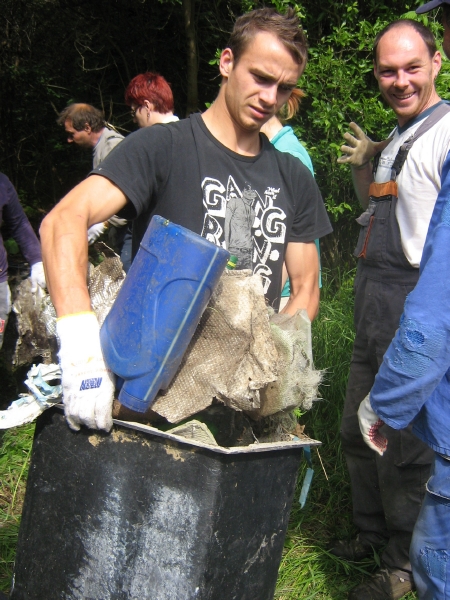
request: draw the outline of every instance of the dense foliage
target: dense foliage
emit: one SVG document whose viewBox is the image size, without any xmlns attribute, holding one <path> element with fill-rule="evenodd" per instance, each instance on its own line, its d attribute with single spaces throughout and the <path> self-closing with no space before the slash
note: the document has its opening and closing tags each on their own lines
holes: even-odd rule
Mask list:
<svg viewBox="0 0 450 600">
<path fill-rule="evenodd" d="M 194 109 L 202 110 L 217 94 L 219 81 L 215 59 L 218 49 L 223 48 L 236 15 L 260 5 L 252 0 L 48 0 L 3 0 L 0 15 L 1 46 L 0 61 L 0 128 L 0 169 L 11 178 L 33 223 L 37 226 L 43 216 L 63 194 L 87 174 L 91 163 L 90 154 L 68 145 L 61 129 L 56 124 L 57 113 L 70 101 L 84 101 L 103 108 L 107 118 L 125 134 L 135 129 L 123 98 L 124 89 L 133 76 L 146 70 L 157 70 L 171 82 L 176 100 L 176 112 L 181 116 Z M 388 22 L 401 16 L 414 16 L 413 10 L 419 2 L 408 0 L 381 3 L 374 0 L 316 2 L 309 0 L 299 3 L 282 0 L 266 0 L 281 11 L 293 4 L 301 17 L 310 42 L 310 61 L 300 84 L 307 94 L 300 114 L 294 122 L 295 129 L 312 156 L 318 181 L 337 232 L 325 241 L 326 256 L 330 264 L 348 257 L 356 233 L 350 225 L 357 210 L 348 168 L 335 162 L 349 120 L 357 120 L 375 139 L 385 136 L 394 124 L 393 113 L 381 102 L 372 72 L 371 45 L 375 35 Z M 450 72 L 446 62 L 437 85 L 445 97 Z M 432 28 L 439 36 L 440 28 L 433 20 Z"/>
</svg>

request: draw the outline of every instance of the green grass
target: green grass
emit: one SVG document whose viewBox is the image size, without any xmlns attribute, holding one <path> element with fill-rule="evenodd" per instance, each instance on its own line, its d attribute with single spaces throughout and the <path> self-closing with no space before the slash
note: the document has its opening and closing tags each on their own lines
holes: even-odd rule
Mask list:
<svg viewBox="0 0 450 600">
<path fill-rule="evenodd" d="M 12 572 L 23 501 L 34 429 L 34 423 L 4 431 L 0 436 L 0 479 L 1 483 L 0 494 L 0 590 L 9 591 L 12 576 Z"/>
<path fill-rule="evenodd" d="M 339 427 L 349 367 L 353 337 L 353 311 L 352 272 L 332 276 L 325 271 L 320 314 L 313 325 L 313 344 L 316 367 L 327 370 L 321 392 L 322 398 L 300 419 L 308 436 L 322 441 L 323 445 L 313 452 L 314 477 L 305 508 L 301 511 L 298 499 L 306 465 L 302 466 L 286 539 L 275 596 L 276 600 L 343 600 L 351 588 L 359 583 L 379 566 L 378 555 L 359 563 L 348 563 L 328 554 L 327 549 L 332 538 L 349 537 L 355 533 L 352 524 L 350 494 L 347 470 L 340 448 Z M 0 591 L 9 591 L 34 426 L 28 426 L 6 431 L 0 441 L 0 480 L 2 484 L 0 494 Z M 406 599 L 411 600 L 417 597 L 411 593 Z"/>
</svg>

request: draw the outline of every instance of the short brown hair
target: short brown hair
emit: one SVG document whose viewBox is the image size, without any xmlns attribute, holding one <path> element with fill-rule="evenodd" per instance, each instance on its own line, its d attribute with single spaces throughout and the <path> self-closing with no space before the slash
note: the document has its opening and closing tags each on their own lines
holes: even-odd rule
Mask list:
<svg viewBox="0 0 450 600">
<path fill-rule="evenodd" d="M 435 38 L 430 30 L 420 22 L 410 19 L 401 19 L 391 23 L 385 27 L 382 31 L 378 33 L 374 41 L 373 48 L 373 59 L 376 65 L 377 61 L 377 51 L 379 43 L 383 36 L 389 31 L 398 27 L 409 26 L 418 33 L 426 45 L 431 58 L 435 55 L 437 48 Z"/>
<path fill-rule="evenodd" d="M 285 14 L 281 14 L 271 8 L 260 8 L 244 14 L 237 19 L 227 45 L 232 51 L 235 62 L 237 62 L 249 44 L 258 32 L 268 32 L 275 35 L 291 53 L 300 66 L 306 66 L 308 46 L 306 37 L 303 31 L 299 20 L 295 12 L 292 8 L 288 8 Z"/>
<path fill-rule="evenodd" d="M 82 131 L 87 123 L 93 132 L 97 132 L 105 127 L 105 122 L 103 113 L 98 109 L 91 105 L 82 103 L 74 103 L 67 106 L 59 115 L 57 122 L 58 124 L 63 126 L 67 120 L 71 121 L 73 128 L 77 131 Z"/>
</svg>

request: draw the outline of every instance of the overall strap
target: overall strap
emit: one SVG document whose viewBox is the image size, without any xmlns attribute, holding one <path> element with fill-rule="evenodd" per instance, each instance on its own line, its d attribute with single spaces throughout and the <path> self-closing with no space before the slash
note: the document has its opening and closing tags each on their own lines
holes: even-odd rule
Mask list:
<svg viewBox="0 0 450 600">
<path fill-rule="evenodd" d="M 391 179 L 395 181 L 399 174 L 406 160 L 408 153 L 415 141 L 430 129 L 446 115 L 450 111 L 450 107 L 447 103 L 443 103 L 434 110 L 429 117 L 427 117 L 413 135 L 402 144 L 393 163 L 391 174 Z"/>
<path fill-rule="evenodd" d="M 446 114 L 450 112 L 450 104 L 443 102 L 425 119 L 415 133 L 402 144 L 398 151 L 391 169 L 391 180 L 395 182 L 406 160 L 409 151 L 414 143 L 424 134 L 443 118 Z M 381 154 L 380 152 L 374 157 L 373 170 L 374 177 L 376 172 Z"/>
</svg>

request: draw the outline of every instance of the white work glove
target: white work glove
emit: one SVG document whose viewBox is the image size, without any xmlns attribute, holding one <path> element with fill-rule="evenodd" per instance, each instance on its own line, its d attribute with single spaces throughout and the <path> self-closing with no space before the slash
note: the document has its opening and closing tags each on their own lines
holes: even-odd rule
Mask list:
<svg viewBox="0 0 450 600">
<path fill-rule="evenodd" d="M 107 227 L 106 227 L 104 222 L 101 223 L 92 225 L 88 230 L 87 232 L 88 238 L 88 244 L 90 245 L 92 244 L 106 231 Z"/>
<path fill-rule="evenodd" d="M 42 261 L 35 263 L 31 266 L 30 280 L 31 282 L 31 292 L 36 294 L 38 287 L 45 289 L 46 287 L 46 282 L 44 268 L 43 263 Z"/>
<path fill-rule="evenodd" d="M 56 327 L 60 345 L 59 358 L 62 374 L 63 400 L 67 422 L 73 430 L 79 430 L 81 424 L 93 429 L 111 430 L 112 425 L 112 407 L 115 387 L 114 382 L 114 376 L 104 362 L 100 341 L 100 328 L 96 315 L 92 312 L 83 312 L 68 315 L 57 319 Z"/>
<path fill-rule="evenodd" d="M 365 442 L 371 449 L 376 451 L 378 454 L 383 455 L 387 447 L 388 440 L 379 432 L 380 427 L 384 426 L 384 422 L 376 415 L 371 406 L 370 401 L 370 392 L 361 403 L 358 412 L 358 417 L 360 429 Z"/>
<path fill-rule="evenodd" d="M 348 164 L 357 169 L 363 168 L 373 159 L 378 152 L 382 152 L 392 140 L 392 137 L 380 142 L 374 142 L 364 133 L 356 123 L 352 122 L 349 125 L 350 129 L 354 132 L 355 136 L 348 132 L 343 135 L 344 139 L 350 144 L 349 146 L 343 145 L 340 149 L 344 154 L 336 160 L 340 164 Z"/>
</svg>

